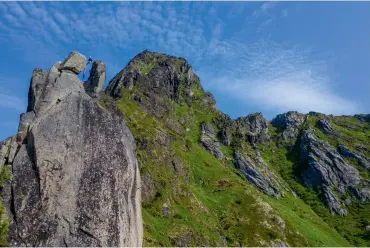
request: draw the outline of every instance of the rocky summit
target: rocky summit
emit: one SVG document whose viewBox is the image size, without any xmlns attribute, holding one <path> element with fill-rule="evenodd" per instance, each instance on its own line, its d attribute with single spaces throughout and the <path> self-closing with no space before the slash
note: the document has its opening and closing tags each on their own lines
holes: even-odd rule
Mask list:
<svg viewBox="0 0 370 248">
<path fill-rule="evenodd" d="M 218 110 L 214 97 L 203 89 L 200 79 L 185 59 L 145 50 L 136 56 L 105 87 L 107 67 L 103 61 L 97 60 L 92 63 L 89 77 L 86 82 L 79 81 L 78 75 L 86 66 L 86 57 L 74 51 L 62 62 L 57 62 L 48 70 L 37 69 L 33 71 L 29 91 L 27 112 L 21 115 L 17 134 L 0 143 L 0 180 L 2 203 L 0 207 L 0 244 L 15 246 L 280 246 L 370 246 L 370 115 L 335 116 L 312 112 L 304 114 L 293 111 L 281 114 L 269 121 L 260 112 L 233 119 Z"/>
</svg>

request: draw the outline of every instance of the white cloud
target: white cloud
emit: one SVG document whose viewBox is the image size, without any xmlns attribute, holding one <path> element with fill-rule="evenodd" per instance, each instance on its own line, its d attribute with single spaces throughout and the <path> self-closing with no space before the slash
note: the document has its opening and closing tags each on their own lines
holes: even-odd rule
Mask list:
<svg viewBox="0 0 370 248">
<path fill-rule="evenodd" d="M 196 70 L 205 72 L 206 77 L 202 80 L 212 90 L 217 90 L 234 97 L 238 97 L 241 102 L 259 104 L 262 109 L 273 109 L 280 112 L 289 110 L 293 107 L 302 112 L 313 111 L 337 114 L 354 112 L 359 109 L 357 105 L 335 94 L 335 89 L 325 71 L 326 61 L 314 61 L 310 56 L 310 50 L 301 47 L 285 48 L 271 42 L 262 41 L 250 44 L 223 37 L 230 29 L 219 18 L 215 6 L 208 6 L 197 2 L 189 4 L 180 9 L 175 8 L 173 4 L 162 5 L 148 2 L 122 3 L 97 3 L 92 9 L 92 5 L 84 2 L 79 7 L 85 11 L 76 12 L 78 8 L 70 8 L 67 4 L 47 5 L 51 3 L 37 3 L 28 2 L 19 4 L 19 8 L 11 11 L 10 7 L 0 3 L 0 9 L 9 23 L 2 26 L 21 25 L 25 30 L 20 33 L 14 28 L 6 30 L 0 29 L 1 43 L 10 40 L 25 50 L 25 59 L 32 59 L 32 63 L 49 60 L 52 54 L 57 53 L 56 49 L 65 43 L 76 44 L 83 44 L 86 50 L 111 50 L 109 58 L 113 59 L 106 63 L 115 65 L 109 71 L 119 71 L 124 65 L 118 66 L 113 49 L 130 48 L 135 45 L 187 58 L 192 58 L 194 64 L 199 65 Z M 274 16 L 276 2 L 264 2 L 252 14 L 254 21 L 258 23 L 256 31 L 261 31 L 279 17 L 287 17 L 288 9 L 279 10 Z M 230 13 L 244 15 L 238 8 L 239 4 L 234 6 Z M 17 99 L 12 99 L 16 106 L 23 107 Z M 28 55 L 34 51 L 43 51 L 36 56 Z M 0 106 L 6 106 L 6 102 L 2 100 Z M 208 70 L 207 65 L 211 66 L 212 75 Z M 16 18 L 13 13 L 19 13 Z"/>
<path fill-rule="evenodd" d="M 222 94 L 236 98 L 241 102 L 245 104 L 252 104 L 258 106 L 262 109 L 277 112 L 285 112 L 291 110 L 295 110 L 304 113 L 312 111 L 338 115 L 343 114 L 352 114 L 360 112 L 360 106 L 354 102 L 346 99 L 336 94 L 335 89 L 335 85 L 331 82 L 326 69 L 326 61 L 315 61 L 310 58 L 311 50 L 300 47 L 285 48 L 275 43 L 266 41 L 262 41 L 248 46 L 237 42 L 230 43 L 227 47 L 234 47 L 235 52 L 226 57 L 228 53 L 221 55 L 225 62 L 226 68 L 222 71 L 230 71 L 222 76 L 213 74 L 209 74 L 209 70 L 206 69 L 200 73 L 207 76 L 209 82 L 206 86 L 211 90 L 217 91 Z M 213 71 L 218 70 L 215 67 Z"/>
<path fill-rule="evenodd" d="M 266 14 L 269 10 L 274 8 L 277 4 L 277 2 L 264 2 L 262 5 L 253 12 L 252 16 L 258 18 L 256 17 L 260 17 L 262 15 Z"/>
</svg>

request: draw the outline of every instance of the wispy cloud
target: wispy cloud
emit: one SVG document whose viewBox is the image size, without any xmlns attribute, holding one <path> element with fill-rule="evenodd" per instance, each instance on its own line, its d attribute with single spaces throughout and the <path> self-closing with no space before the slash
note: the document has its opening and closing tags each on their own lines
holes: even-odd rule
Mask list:
<svg viewBox="0 0 370 248">
<path fill-rule="evenodd" d="M 204 76 L 204 81 L 211 90 L 223 92 L 230 96 L 237 97 L 241 102 L 258 104 L 262 109 L 272 109 L 280 112 L 290 110 L 294 107 L 297 111 L 306 112 L 312 110 L 327 113 L 346 114 L 358 111 L 359 106 L 335 94 L 335 87 L 325 69 L 327 61 L 317 61 L 311 57 L 311 51 L 304 47 L 284 47 L 271 41 L 243 42 L 223 35 L 229 29 L 219 18 L 218 10 L 214 5 L 195 2 L 181 3 L 181 8 L 176 8 L 175 3 L 162 4 L 147 2 L 134 2 L 96 3 L 92 4 L 88 2 L 64 4 L 56 2 L 16 2 L 8 3 L 0 2 L 0 14 L 4 20 L 0 21 L 0 43 L 11 41 L 24 51 L 24 58 L 35 64 L 53 64 L 52 59 L 59 56 L 60 48 L 72 44 L 83 47 L 89 51 L 95 51 L 106 55 L 109 73 L 116 72 L 124 66 L 117 61 L 116 51 L 130 48 L 134 46 L 157 50 L 191 59 L 197 71 L 201 71 Z M 249 14 L 253 20 L 256 33 L 273 24 L 277 18 L 287 17 L 288 9 L 277 8 L 281 3 L 265 2 Z M 1 94 L 0 106 L 4 107 L 24 110 L 24 104 L 18 99 L 7 94 Z M 226 12 L 227 16 L 244 15 L 247 8 L 242 8 L 238 5 L 233 5 Z"/>
<path fill-rule="evenodd" d="M 273 9 L 278 3 L 276 2 L 264 2 L 261 6 L 254 11 L 252 15 L 254 16 L 252 17 L 260 17 L 262 15 L 267 14 L 269 10 Z"/>
<path fill-rule="evenodd" d="M 263 40 L 254 44 L 247 45 L 237 42 L 230 43 L 227 47 L 234 47 L 237 52 L 224 54 L 222 56 L 225 60 L 225 66 L 229 73 L 223 75 L 213 74 L 209 74 L 210 70 L 205 69 L 202 74 L 209 78 L 214 79 L 208 81 L 207 87 L 212 90 L 234 97 L 245 104 L 253 104 L 261 107 L 261 109 L 270 110 L 274 112 L 283 112 L 291 110 L 295 110 L 305 113 L 311 111 L 315 111 L 330 114 L 353 114 L 361 110 L 359 105 L 340 96 L 335 93 L 335 84 L 331 82 L 326 66 L 326 61 L 319 61 L 312 59 L 312 50 L 302 47 L 287 48 L 273 42 Z"/>
</svg>

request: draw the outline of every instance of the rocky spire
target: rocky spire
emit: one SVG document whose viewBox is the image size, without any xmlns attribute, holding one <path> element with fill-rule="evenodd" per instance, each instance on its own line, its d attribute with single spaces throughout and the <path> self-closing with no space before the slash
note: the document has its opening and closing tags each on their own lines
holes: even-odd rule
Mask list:
<svg viewBox="0 0 370 248">
<path fill-rule="evenodd" d="M 85 89 L 87 94 L 96 99 L 103 90 L 104 85 L 106 78 L 106 67 L 105 63 L 99 60 L 97 60 L 93 62 L 92 67 L 88 81 L 84 84 Z"/>
<path fill-rule="evenodd" d="M 134 138 L 120 113 L 111 105 L 105 111 L 86 93 L 82 83 L 76 76 L 85 67 L 85 56 L 73 51 L 63 63 L 57 63 L 48 71 L 37 69 L 33 72 L 29 94 L 28 112 L 21 115 L 17 140 L 15 156 L 8 152 L 3 156 L 9 165 L 12 173 L 12 180 L 5 191 L 5 203 L 10 221 L 9 241 L 12 246 L 141 246 L 143 235 L 140 196 L 140 178 L 136 155 Z M 105 76 L 105 64 L 96 60 L 88 84 L 99 90 Z M 100 91 L 93 90 L 94 95 Z"/>
</svg>

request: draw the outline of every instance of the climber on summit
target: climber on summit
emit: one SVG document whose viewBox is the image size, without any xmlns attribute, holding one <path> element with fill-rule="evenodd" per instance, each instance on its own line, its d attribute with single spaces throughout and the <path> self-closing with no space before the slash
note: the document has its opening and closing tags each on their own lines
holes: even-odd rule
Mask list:
<svg viewBox="0 0 370 248">
<path fill-rule="evenodd" d="M 93 60 L 92 59 L 90 55 L 89 58 L 87 61 L 86 67 L 84 68 L 83 73 L 82 80 L 84 80 L 86 69 L 87 66 L 91 63 L 92 63 Z"/>
</svg>

